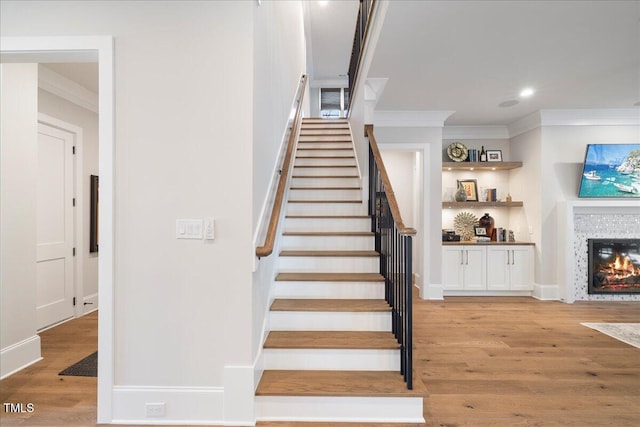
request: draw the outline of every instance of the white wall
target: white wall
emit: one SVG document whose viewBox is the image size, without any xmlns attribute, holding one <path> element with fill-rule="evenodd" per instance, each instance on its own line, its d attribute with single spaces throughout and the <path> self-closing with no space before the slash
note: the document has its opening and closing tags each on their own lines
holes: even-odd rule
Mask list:
<svg viewBox="0 0 640 427">
<path fill-rule="evenodd" d="M 442 181 L 441 167 L 442 127 L 376 127 L 374 131 L 378 142 L 386 150 L 407 150 L 421 153 L 424 164 L 422 177 L 422 193 L 423 199 L 419 200 L 421 217 L 414 219 L 413 227 L 417 229 L 416 242 L 416 255 L 414 259 L 414 271 L 420 275 L 420 295 L 424 298 L 442 298 L 441 271 L 441 225 L 442 207 L 441 203 Z"/>
<path fill-rule="evenodd" d="M 40 359 L 40 341 L 36 333 L 36 194 L 37 162 L 37 64 L 0 64 L 0 120 L 1 124 L 0 155 L 1 166 L 0 171 L 0 328 L 0 377 L 4 377 L 13 372 Z"/>
<path fill-rule="evenodd" d="M 303 13 L 301 1 L 288 1 L 286 2 L 265 2 L 254 10 L 255 31 L 254 36 L 255 49 L 254 54 L 254 92 L 253 193 L 254 231 L 258 231 L 256 245 L 263 245 L 265 232 L 269 222 L 280 169 L 288 139 L 287 127 L 291 125 L 295 112 L 292 108 L 301 75 L 306 72 L 306 45 L 303 24 Z M 270 302 L 270 287 L 276 274 L 274 270 L 278 251 L 276 246 L 272 255 L 257 261 L 256 270 L 253 276 L 253 321 L 252 358 L 257 358 L 261 351 L 267 313 Z M 307 88 L 303 105 L 303 115 L 308 117 L 309 105 L 309 84 Z M 256 368 L 256 382 L 262 371 L 259 364 Z"/>
<path fill-rule="evenodd" d="M 640 126 L 543 126 L 541 130 L 541 188 L 541 238 L 543 249 L 540 262 L 543 267 L 540 272 L 539 283 L 546 284 L 556 284 L 558 275 L 557 231 L 558 202 L 577 199 L 585 153 L 587 144 L 600 143 L 627 143 L 640 141 Z"/>
<path fill-rule="evenodd" d="M 82 188 L 75 191 L 82 192 L 84 204 L 81 208 L 82 210 L 83 232 L 85 240 L 84 244 L 85 252 L 80 255 L 83 265 L 83 281 L 82 285 L 83 295 L 79 296 L 80 305 L 85 298 L 93 299 L 98 290 L 98 253 L 89 253 L 90 202 L 90 175 L 98 175 L 98 118 L 97 114 L 39 88 L 38 95 L 38 111 L 52 117 L 74 125 L 82 129 L 83 144 L 82 151 L 83 158 L 81 158 L 83 175 L 82 180 Z M 90 311 L 97 306 L 88 306 Z"/>
<path fill-rule="evenodd" d="M 1 36 L 35 36 L 109 34 L 115 38 L 115 286 L 115 381 L 113 415 L 115 420 L 145 420 L 145 401 L 167 401 L 167 412 L 162 421 L 183 422 L 187 420 L 215 422 L 223 420 L 234 378 L 227 367 L 252 365 L 251 324 L 252 215 L 252 151 L 253 11 L 256 2 L 1 2 Z M 207 215 L 216 218 L 216 241 L 176 240 L 175 236 L 176 218 L 203 218 Z M 187 392 L 191 406 L 178 403 Z"/>
<path fill-rule="evenodd" d="M 414 197 L 415 193 L 414 187 L 415 183 L 415 175 L 417 174 L 415 157 L 417 153 L 405 151 L 392 151 L 385 149 L 381 151 L 384 164 L 390 179 L 400 211 L 403 221 L 407 227 L 414 227 L 415 221 L 414 217 L 415 203 Z"/>
</svg>

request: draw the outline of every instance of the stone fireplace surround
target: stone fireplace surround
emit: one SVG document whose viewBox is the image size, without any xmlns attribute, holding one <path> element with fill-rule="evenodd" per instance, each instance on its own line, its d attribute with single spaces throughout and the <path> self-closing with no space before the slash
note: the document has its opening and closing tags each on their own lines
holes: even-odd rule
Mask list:
<svg viewBox="0 0 640 427">
<path fill-rule="evenodd" d="M 598 200 L 577 200 L 567 201 L 559 206 L 559 222 L 558 226 L 559 234 L 559 294 L 562 301 L 572 303 L 576 301 L 640 301 L 640 295 L 629 294 L 619 295 L 588 295 L 588 238 L 640 238 L 640 200 Z"/>
</svg>

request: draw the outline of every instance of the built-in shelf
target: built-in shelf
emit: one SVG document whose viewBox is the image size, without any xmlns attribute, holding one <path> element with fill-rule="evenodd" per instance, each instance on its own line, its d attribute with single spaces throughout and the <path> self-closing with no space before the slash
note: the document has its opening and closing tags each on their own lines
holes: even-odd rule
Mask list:
<svg viewBox="0 0 640 427">
<path fill-rule="evenodd" d="M 510 162 L 442 162 L 442 171 L 465 170 L 496 171 L 499 170 L 510 170 L 522 167 L 523 163 L 519 161 L 512 161 Z"/>
<path fill-rule="evenodd" d="M 474 208 L 497 207 L 522 207 L 524 202 L 520 201 L 502 202 L 498 201 L 492 202 L 481 202 L 470 201 L 466 202 L 442 202 L 442 208 Z"/>
</svg>

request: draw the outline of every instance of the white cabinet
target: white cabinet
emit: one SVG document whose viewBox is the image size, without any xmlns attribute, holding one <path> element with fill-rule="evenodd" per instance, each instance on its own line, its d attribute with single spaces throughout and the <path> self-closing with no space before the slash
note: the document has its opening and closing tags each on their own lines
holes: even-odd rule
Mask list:
<svg viewBox="0 0 640 427">
<path fill-rule="evenodd" d="M 445 290 L 481 290 L 486 289 L 486 252 L 484 247 L 478 246 L 467 245 L 463 246 L 443 246 L 442 268 L 443 286 Z"/>
<path fill-rule="evenodd" d="M 443 287 L 445 291 L 533 291 L 533 245 L 492 245 L 443 245 L 442 272 Z"/>
</svg>

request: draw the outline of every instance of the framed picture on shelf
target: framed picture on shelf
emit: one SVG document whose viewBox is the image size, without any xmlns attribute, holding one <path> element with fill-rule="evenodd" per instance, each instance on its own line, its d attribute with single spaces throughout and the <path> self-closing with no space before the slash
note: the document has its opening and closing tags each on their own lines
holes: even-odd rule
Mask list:
<svg viewBox="0 0 640 427">
<path fill-rule="evenodd" d="M 487 157 L 487 161 L 490 162 L 500 162 L 503 160 L 502 157 L 502 151 L 500 150 L 488 150 L 486 151 Z"/>
<path fill-rule="evenodd" d="M 478 193 L 477 180 L 473 179 L 469 180 L 460 180 L 458 184 L 461 184 L 465 190 L 467 197 L 466 201 L 478 201 Z"/>
<path fill-rule="evenodd" d="M 484 236 L 488 237 L 487 227 L 479 226 L 475 226 L 474 229 L 475 232 L 475 236 Z"/>
</svg>

